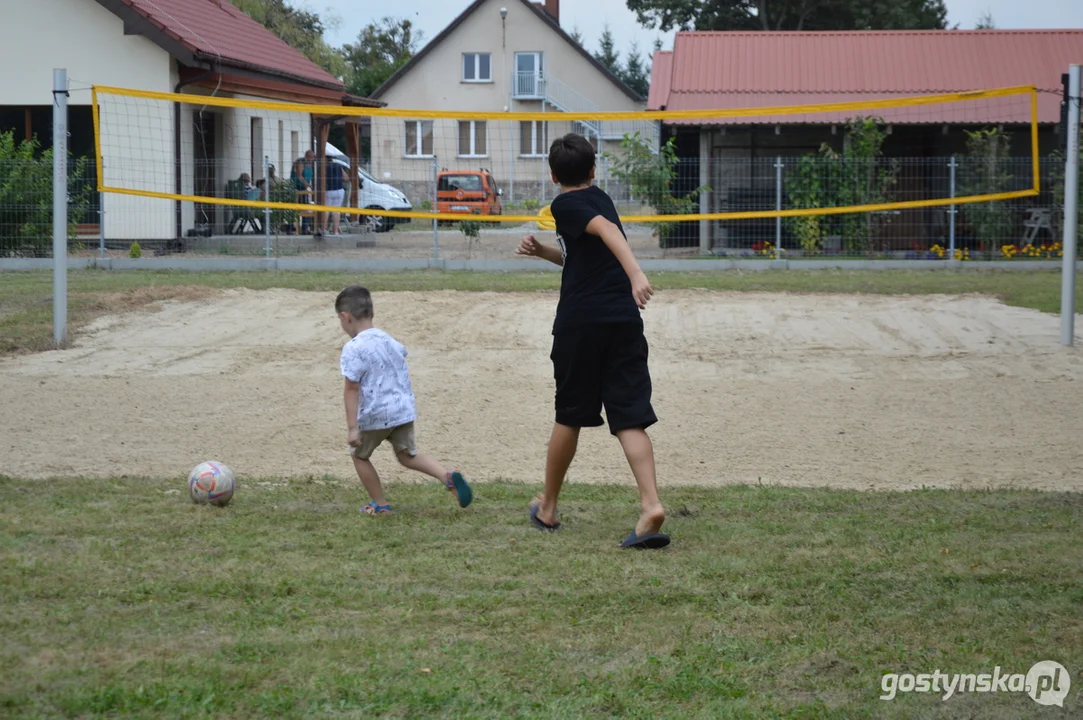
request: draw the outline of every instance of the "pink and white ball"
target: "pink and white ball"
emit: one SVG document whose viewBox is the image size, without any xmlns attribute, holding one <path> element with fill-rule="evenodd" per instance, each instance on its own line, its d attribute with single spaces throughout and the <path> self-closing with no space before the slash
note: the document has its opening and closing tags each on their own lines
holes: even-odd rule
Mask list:
<svg viewBox="0 0 1083 720">
<path fill-rule="evenodd" d="M 234 473 L 227 465 L 216 461 L 209 461 L 197 465 L 191 472 L 188 478 L 188 487 L 190 496 L 194 503 L 215 505 L 220 507 L 228 504 L 233 496 L 236 484 Z"/>
</svg>

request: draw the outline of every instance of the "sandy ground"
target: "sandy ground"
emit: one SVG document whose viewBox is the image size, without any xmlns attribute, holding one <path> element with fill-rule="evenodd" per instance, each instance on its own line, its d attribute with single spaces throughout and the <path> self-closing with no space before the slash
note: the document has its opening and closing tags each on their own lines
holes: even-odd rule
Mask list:
<svg viewBox="0 0 1083 720">
<path fill-rule="evenodd" d="M 932 486 L 1083 489 L 1083 351 L 1058 346 L 1058 318 L 977 297 L 814 296 L 674 291 L 658 294 L 645 315 L 660 423 L 653 430 L 662 485 L 752 483 L 880 489 Z M 322 476 L 353 477 L 347 452 L 337 358 L 344 339 L 333 314 L 333 294 L 238 290 L 200 302 L 180 302 L 98 321 L 70 350 L 0 360 L 0 472 L 16 476 L 178 476 L 206 458 L 230 463 L 242 478 Z M 462 468 L 474 479 L 540 481 L 551 414 L 550 329 L 556 294 L 382 293 L 376 299 L 379 324 L 407 344 L 420 414 L 418 437 L 422 449 Z M 585 431 L 571 482 L 632 482 L 616 442 L 604 430 Z M 383 447 L 374 457 L 385 479 L 410 479 Z"/>
</svg>

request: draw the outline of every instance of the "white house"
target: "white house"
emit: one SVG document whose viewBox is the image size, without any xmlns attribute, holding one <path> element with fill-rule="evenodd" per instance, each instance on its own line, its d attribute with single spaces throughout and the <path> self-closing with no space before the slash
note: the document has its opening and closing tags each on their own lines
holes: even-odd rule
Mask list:
<svg viewBox="0 0 1083 720">
<path fill-rule="evenodd" d="M 601 112 L 646 110 L 646 102 L 559 27 L 559 0 L 534 3 L 527 0 L 477 0 L 370 96 L 394 108 L 437 111 L 553 113 L 551 122 L 376 118 L 373 122 L 372 171 L 420 199 L 425 197 L 435 167 L 453 169 L 489 168 L 505 190 L 505 201 L 544 200 L 552 194 L 546 160 L 550 140 L 574 130 L 591 138 L 601 151 L 615 151 L 625 133 L 639 131 L 654 143 L 658 134 L 654 122 L 570 122 L 558 120 L 562 112 Z M 607 183 L 604 161 L 599 164 L 599 183 Z"/>
<path fill-rule="evenodd" d="M 15 131 L 18 139 L 36 136 L 46 148 L 51 146 L 52 69 L 67 68 L 70 80 L 69 150 L 77 156 L 94 157 L 89 84 L 163 92 L 285 101 L 332 107 L 347 104 L 379 105 L 347 96 L 342 83 L 224 0 L 35 0 L 8 4 L 0 28 L 0 44 L 8 61 L 0 64 L 0 131 Z M 262 176 L 262 157 L 268 156 L 284 178 L 291 165 L 327 128 L 308 113 L 282 113 L 131 100 L 125 105 L 106 98 L 100 103 L 104 144 L 103 162 L 106 185 L 178 194 L 223 196 L 227 182 L 247 171 L 254 181 Z M 230 211 L 219 206 L 108 194 L 105 199 L 107 239 L 165 240 L 180 237 L 199 224 L 221 232 Z"/>
</svg>

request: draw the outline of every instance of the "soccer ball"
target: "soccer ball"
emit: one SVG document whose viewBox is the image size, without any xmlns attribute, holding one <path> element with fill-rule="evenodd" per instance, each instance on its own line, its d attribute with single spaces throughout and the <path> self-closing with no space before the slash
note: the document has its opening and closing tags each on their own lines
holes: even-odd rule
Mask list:
<svg viewBox="0 0 1083 720">
<path fill-rule="evenodd" d="M 229 503 L 234 493 L 235 485 L 235 478 L 232 469 L 222 463 L 214 461 L 209 461 L 197 465 L 191 472 L 188 478 L 188 488 L 191 499 L 197 504 L 209 504 L 221 507 Z"/>
</svg>

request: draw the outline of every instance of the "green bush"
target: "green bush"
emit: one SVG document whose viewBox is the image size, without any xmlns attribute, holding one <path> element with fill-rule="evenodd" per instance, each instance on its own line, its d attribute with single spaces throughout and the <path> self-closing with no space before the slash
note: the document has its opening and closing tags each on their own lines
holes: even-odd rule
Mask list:
<svg viewBox="0 0 1083 720">
<path fill-rule="evenodd" d="M 887 134 L 881 119 L 862 116 L 849 122 L 843 151 L 839 153 L 825 143 L 817 153 L 803 156 L 798 159 L 795 169 L 787 173 L 786 187 L 789 205 L 796 209 L 814 209 L 886 203 L 890 201 L 891 190 L 897 183 L 899 168 L 895 161 L 883 161 L 882 150 Z M 823 215 L 789 218 L 785 221 L 807 255 L 822 253 L 824 239 L 831 234 L 840 234 L 848 253 L 861 254 L 873 249 L 871 244 L 887 217 L 868 213 L 837 216 Z"/>
<path fill-rule="evenodd" d="M 632 194 L 652 207 L 657 215 L 677 215 L 694 213 L 698 207 L 697 198 L 701 193 L 711 191 L 707 186 L 698 187 L 682 197 L 675 197 L 673 185 L 677 177 L 678 158 L 675 145 L 675 138 L 670 138 L 656 153 L 648 141 L 637 132 L 631 135 L 625 135 L 620 146 L 623 152 L 617 155 L 606 153 L 605 158 L 610 161 L 613 175 L 630 186 Z M 676 223 L 659 223 L 654 225 L 661 243 L 677 229 Z"/>
<path fill-rule="evenodd" d="M 142 255 L 142 251 L 141 247 L 138 242 L 133 242 L 129 249 L 129 258 L 134 259 L 139 259 Z"/>
<path fill-rule="evenodd" d="M 1053 196 L 1053 202 L 1051 210 L 1051 223 L 1054 242 L 1061 242 L 1063 238 L 1065 211 L 1065 172 L 1066 156 L 1064 152 L 1059 149 L 1050 155 L 1053 164 L 1053 168 L 1050 174 L 1050 183 Z M 1083 246 L 1083 183 L 1079 183 L 1079 220 L 1077 225 L 1078 241 Z M 1080 156 L 1081 163 L 1083 163 L 1083 149 L 1081 149 Z"/>
<path fill-rule="evenodd" d="M 53 167 L 52 149 L 42 152 L 37 140 L 16 142 L 13 132 L 0 132 L 0 256 L 41 256 L 50 254 L 52 241 Z M 74 240 L 78 221 L 88 211 L 91 184 L 86 180 L 87 158 L 73 158 L 69 162 L 68 236 Z"/>
<path fill-rule="evenodd" d="M 1010 190 L 1012 183 L 1010 164 L 1010 134 L 995 127 L 974 131 L 966 131 L 968 152 L 961 165 L 961 194 L 966 196 L 1001 193 Z M 967 221 L 973 226 L 979 241 L 979 250 L 989 250 L 1000 247 L 1001 241 L 1010 235 L 1013 219 L 1011 206 L 1004 202 L 986 202 L 966 205 L 963 212 Z"/>
<path fill-rule="evenodd" d="M 270 201 L 276 203 L 295 204 L 299 202 L 296 190 L 290 183 L 280 182 L 271 185 L 270 196 Z M 272 208 L 271 213 L 271 228 L 276 232 L 284 226 L 296 224 L 300 217 L 299 211 L 295 210 L 280 209 Z"/>
<path fill-rule="evenodd" d="M 477 240 L 480 235 L 481 223 L 476 221 L 461 221 L 459 224 L 459 228 L 466 238 L 470 240 Z"/>
</svg>

